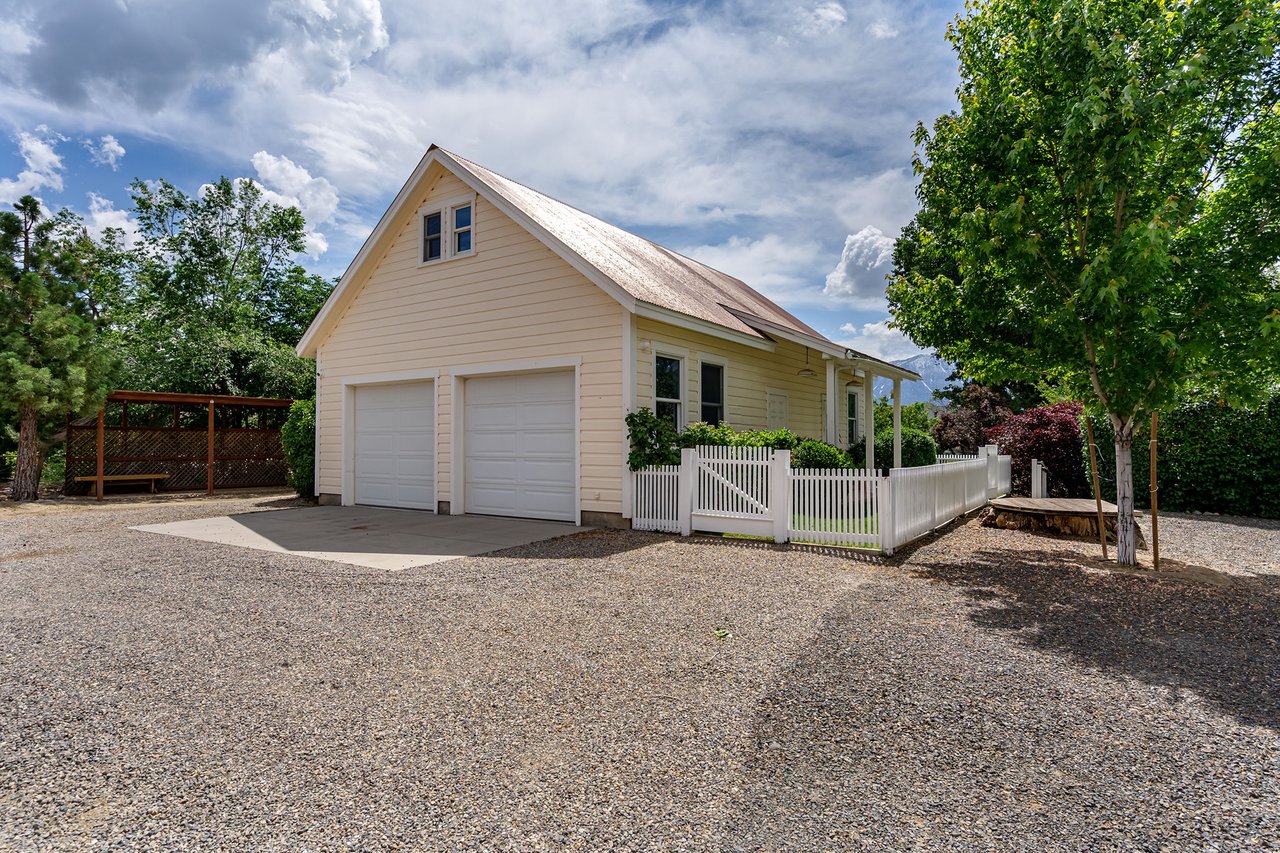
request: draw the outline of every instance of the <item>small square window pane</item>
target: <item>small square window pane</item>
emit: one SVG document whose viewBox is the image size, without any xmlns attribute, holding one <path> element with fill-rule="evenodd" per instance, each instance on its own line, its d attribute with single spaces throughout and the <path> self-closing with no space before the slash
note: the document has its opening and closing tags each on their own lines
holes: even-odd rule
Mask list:
<svg viewBox="0 0 1280 853">
<path fill-rule="evenodd" d="M 656 375 L 656 397 L 677 400 L 681 399 L 680 360 L 662 356 L 657 356 L 655 369 Z"/>
<path fill-rule="evenodd" d="M 679 421 L 680 404 L 674 402 L 660 401 L 656 403 L 656 409 L 655 414 L 660 419 L 665 420 L 678 430 L 680 426 Z"/>
<path fill-rule="evenodd" d="M 433 260 L 441 257 L 442 239 L 438 236 L 433 237 L 429 237 L 425 242 L 424 260 Z"/>
<path fill-rule="evenodd" d="M 471 224 L 472 214 L 471 205 L 455 208 L 454 213 L 454 229 L 470 228 Z"/>
<path fill-rule="evenodd" d="M 430 237 L 441 235 L 442 218 L 440 213 L 434 213 L 425 217 L 424 222 L 424 236 Z"/>
<path fill-rule="evenodd" d="M 455 238 L 455 253 L 461 253 L 469 252 L 471 248 L 471 232 L 469 230 L 456 233 Z"/>
</svg>

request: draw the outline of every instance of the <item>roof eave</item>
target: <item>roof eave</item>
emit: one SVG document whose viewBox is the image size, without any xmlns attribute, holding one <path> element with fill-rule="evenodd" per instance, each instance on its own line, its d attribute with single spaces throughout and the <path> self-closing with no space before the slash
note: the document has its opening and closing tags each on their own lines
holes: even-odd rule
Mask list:
<svg viewBox="0 0 1280 853">
<path fill-rule="evenodd" d="M 728 306 L 721 306 L 744 323 L 768 334 L 806 346 L 832 358 L 846 362 L 856 368 L 889 378 L 910 381 L 916 381 L 922 379 L 919 374 L 888 362 L 846 347 L 841 346 L 825 338 L 808 335 Z"/>
</svg>

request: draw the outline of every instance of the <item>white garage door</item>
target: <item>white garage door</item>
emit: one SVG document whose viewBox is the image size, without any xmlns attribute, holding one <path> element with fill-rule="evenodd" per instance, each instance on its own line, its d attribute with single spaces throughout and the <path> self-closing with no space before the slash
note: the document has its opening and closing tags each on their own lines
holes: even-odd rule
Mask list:
<svg viewBox="0 0 1280 853">
<path fill-rule="evenodd" d="M 575 389 L 573 372 L 559 372 L 469 379 L 465 389 L 465 511 L 471 513 L 570 521 L 576 521 Z"/>
<path fill-rule="evenodd" d="M 431 381 L 382 385 L 359 386 L 355 390 L 354 446 L 354 501 L 358 504 L 435 510 L 435 444 L 434 389 Z"/>
</svg>

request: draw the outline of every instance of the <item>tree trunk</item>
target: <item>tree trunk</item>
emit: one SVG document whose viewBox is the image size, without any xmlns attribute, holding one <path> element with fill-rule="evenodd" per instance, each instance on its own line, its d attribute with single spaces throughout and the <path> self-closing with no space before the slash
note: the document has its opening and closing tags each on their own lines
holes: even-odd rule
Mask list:
<svg viewBox="0 0 1280 853">
<path fill-rule="evenodd" d="M 19 413 L 20 425 L 16 464 L 10 498 L 15 501 L 38 500 L 41 468 L 38 435 L 38 417 L 34 406 L 22 406 Z"/>
<path fill-rule="evenodd" d="M 1117 563 L 1124 565 L 1137 565 L 1136 526 L 1134 510 L 1133 470 L 1132 465 L 1133 421 L 1125 423 L 1113 418 L 1113 426 L 1115 430 L 1116 468 L 1117 540 Z"/>
</svg>

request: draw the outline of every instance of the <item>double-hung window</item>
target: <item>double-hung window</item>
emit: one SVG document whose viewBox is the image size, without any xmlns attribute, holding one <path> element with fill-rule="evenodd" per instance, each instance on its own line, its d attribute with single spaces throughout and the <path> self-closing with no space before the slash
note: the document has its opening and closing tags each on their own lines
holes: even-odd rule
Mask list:
<svg viewBox="0 0 1280 853">
<path fill-rule="evenodd" d="M 711 425 L 716 426 L 720 425 L 724 419 L 724 402 L 725 398 L 724 377 L 724 365 L 702 362 L 701 367 L 701 420 Z"/>
<path fill-rule="evenodd" d="M 426 263 L 472 254 L 474 248 L 474 199 L 468 198 L 461 200 L 455 200 L 438 208 L 425 211 L 422 216 L 422 243 L 421 262 Z"/>
<path fill-rule="evenodd" d="M 860 391 L 848 391 L 847 396 L 847 433 L 846 442 L 851 445 L 861 438 L 861 433 L 859 416 L 862 408 Z"/>
<path fill-rule="evenodd" d="M 660 418 L 668 421 L 677 431 L 683 427 L 682 412 L 682 390 L 683 384 L 682 373 L 683 361 L 679 358 L 657 354 L 655 361 L 655 414 Z"/>
</svg>

